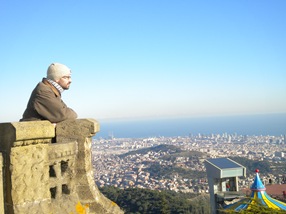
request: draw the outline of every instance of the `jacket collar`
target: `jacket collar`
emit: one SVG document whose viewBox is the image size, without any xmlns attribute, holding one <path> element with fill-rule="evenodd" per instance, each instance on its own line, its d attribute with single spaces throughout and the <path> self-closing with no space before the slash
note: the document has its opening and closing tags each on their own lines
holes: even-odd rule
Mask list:
<svg viewBox="0 0 286 214">
<path fill-rule="evenodd" d="M 50 87 L 57 97 L 59 97 L 57 96 L 61 97 L 61 94 L 56 87 L 51 84 L 47 79 L 48 78 L 43 78 L 42 82 L 46 85 Z"/>
</svg>

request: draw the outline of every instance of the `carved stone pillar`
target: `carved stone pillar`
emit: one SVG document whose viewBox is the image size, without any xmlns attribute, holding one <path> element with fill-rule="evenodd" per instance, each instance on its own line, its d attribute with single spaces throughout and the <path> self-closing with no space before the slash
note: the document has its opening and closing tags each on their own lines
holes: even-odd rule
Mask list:
<svg viewBox="0 0 286 214">
<path fill-rule="evenodd" d="M 36 122 L 28 122 L 4 123 L 0 124 L 0 151 L 3 153 L 5 166 L 4 169 L 4 193 L 5 213 L 13 214 L 16 213 L 36 213 L 41 210 L 49 210 L 50 201 L 50 193 L 48 187 L 49 178 L 48 161 L 48 144 L 51 143 L 51 139 L 55 136 L 55 130 L 53 125 L 47 121 L 38 121 Z"/>
<path fill-rule="evenodd" d="M 2 171 L 3 165 L 3 159 L 1 151 L 0 153 L 0 213 L 4 213 L 4 195 L 3 180 L 3 169 Z"/>
<path fill-rule="evenodd" d="M 92 138 L 99 130 L 99 125 L 97 121 L 92 119 L 79 119 L 75 121 L 65 121 L 57 124 L 56 129 L 56 142 L 63 142 L 67 140 L 67 139 L 71 141 L 75 140 L 78 144 L 78 151 L 76 159 L 75 170 L 76 177 L 75 182 L 75 189 L 79 198 L 79 199 L 82 204 L 88 204 L 90 213 L 103 214 L 111 214 L 124 213 L 118 206 L 103 195 L 98 189 L 95 183 L 93 170 L 91 158 L 91 146 Z"/>
</svg>

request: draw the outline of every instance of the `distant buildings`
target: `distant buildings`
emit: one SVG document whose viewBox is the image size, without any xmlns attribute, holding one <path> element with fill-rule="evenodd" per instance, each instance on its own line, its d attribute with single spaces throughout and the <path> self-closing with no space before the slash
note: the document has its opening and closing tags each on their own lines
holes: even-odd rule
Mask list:
<svg viewBox="0 0 286 214">
<path fill-rule="evenodd" d="M 166 189 L 185 192 L 208 192 L 209 190 L 206 180 L 206 176 L 199 179 L 195 179 L 185 178 L 178 175 L 171 178 L 158 178 L 154 177 L 147 171 L 147 167 L 151 164 L 157 164 L 163 167 L 170 166 L 175 166 L 196 171 L 205 172 L 204 158 L 197 157 L 191 159 L 187 157 L 177 157 L 173 160 L 162 159 L 163 156 L 168 155 L 170 151 L 165 152 L 159 151 L 158 152 L 152 151 L 143 154 L 135 153 L 122 157 L 118 156 L 128 152 L 163 144 L 168 144 L 177 146 L 185 150 L 203 152 L 209 158 L 213 158 L 235 156 L 243 157 L 254 160 L 263 160 L 285 162 L 285 136 L 246 136 L 225 133 L 223 134 L 214 134 L 206 135 L 200 134 L 196 136 L 192 135 L 185 137 L 165 137 L 137 139 L 125 138 L 114 138 L 94 140 L 92 147 L 93 157 L 93 164 L 95 168 L 95 176 L 98 186 L 113 185 L 120 188 L 136 187 L 140 188 L 157 189 Z M 248 188 L 253 181 L 252 178 L 246 178 L 238 181 L 242 188 Z M 282 176 L 267 174 L 262 177 L 266 181 L 270 179 L 277 183 Z"/>
</svg>

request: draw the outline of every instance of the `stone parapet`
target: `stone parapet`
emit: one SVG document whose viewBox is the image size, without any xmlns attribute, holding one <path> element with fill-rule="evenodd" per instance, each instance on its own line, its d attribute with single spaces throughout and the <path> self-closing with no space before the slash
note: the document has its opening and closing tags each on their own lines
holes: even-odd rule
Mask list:
<svg viewBox="0 0 286 214">
<path fill-rule="evenodd" d="M 3 181 L 3 159 L 1 151 L 0 154 L 0 213 L 4 213 L 4 196 Z"/>
<path fill-rule="evenodd" d="M 41 121 L 10 123 L 4 123 L 0 124 L 0 151 L 3 153 L 5 165 L 4 163 L 3 191 L 0 192 L 0 205 L 1 203 L 1 192 L 4 192 L 4 210 L 5 211 L 0 213 L 15 214 L 42 214 L 59 214 L 86 213 L 95 214 L 111 213 L 109 214 L 124 213 L 117 205 L 102 195 L 95 184 L 93 176 L 94 175 L 91 160 L 91 139 L 99 130 L 99 125 L 97 121 L 90 119 L 80 119 L 76 120 L 70 120 L 59 123 L 55 126 L 47 121 Z"/>
</svg>

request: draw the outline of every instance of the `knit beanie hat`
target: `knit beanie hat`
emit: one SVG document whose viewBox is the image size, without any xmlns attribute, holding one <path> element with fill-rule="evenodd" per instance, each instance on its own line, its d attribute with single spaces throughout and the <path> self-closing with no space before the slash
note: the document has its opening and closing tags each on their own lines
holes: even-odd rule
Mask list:
<svg viewBox="0 0 286 214">
<path fill-rule="evenodd" d="M 47 78 L 52 80 L 54 81 L 58 80 L 64 76 L 70 76 L 71 72 L 71 70 L 66 66 L 62 64 L 58 63 L 53 63 L 48 67 L 47 74 Z"/>
</svg>

